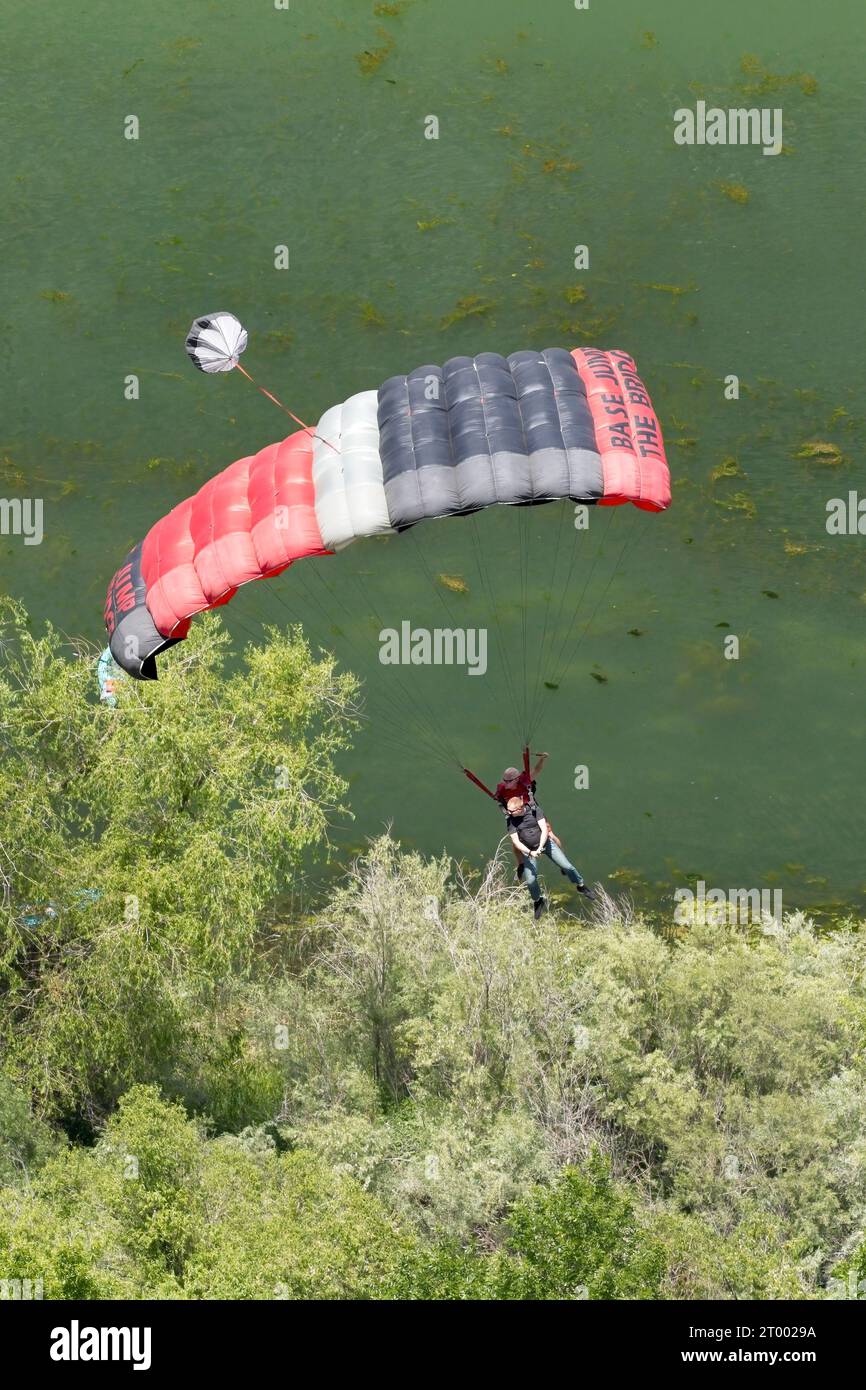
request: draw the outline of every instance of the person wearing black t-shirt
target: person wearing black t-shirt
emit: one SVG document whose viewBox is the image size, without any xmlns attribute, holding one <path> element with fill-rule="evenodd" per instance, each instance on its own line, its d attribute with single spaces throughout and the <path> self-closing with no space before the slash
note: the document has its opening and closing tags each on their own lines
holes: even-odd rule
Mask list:
<svg viewBox="0 0 866 1390">
<path fill-rule="evenodd" d="M 529 771 L 529 751 L 527 747 L 524 756 L 524 771 L 520 772 L 516 767 L 510 767 L 505 770 L 493 794 L 507 817 L 507 802 L 513 797 L 517 796 L 523 798 L 529 806 L 533 808 L 539 817 L 543 814 L 536 800 L 537 779 L 543 768 L 548 756 L 547 752 L 536 753 L 537 760 L 535 766 Z M 524 857 L 521 850 L 515 844 L 514 851 L 517 867 L 517 880 L 523 880 L 525 870 Z M 552 827 L 548 824 L 549 837 L 558 846 L 561 842 Z"/>
<path fill-rule="evenodd" d="M 518 796 L 513 796 L 507 802 L 507 825 L 514 849 L 523 856 L 524 871 L 522 877 L 528 888 L 534 907 L 534 914 L 537 920 L 547 907 L 538 879 L 538 860 L 541 854 L 546 854 L 574 884 L 579 892 L 591 899 L 595 896 L 584 882 L 580 873 L 564 854 L 560 846 L 552 842 L 548 824 L 538 807 Z"/>
</svg>

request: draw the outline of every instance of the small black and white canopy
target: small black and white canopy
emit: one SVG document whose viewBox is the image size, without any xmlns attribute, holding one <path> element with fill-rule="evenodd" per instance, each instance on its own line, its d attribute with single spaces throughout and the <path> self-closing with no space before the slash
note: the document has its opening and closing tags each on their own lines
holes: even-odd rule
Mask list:
<svg viewBox="0 0 866 1390">
<path fill-rule="evenodd" d="M 248 334 L 235 316 L 224 310 L 197 318 L 191 326 L 186 341 L 187 353 L 196 367 L 207 373 L 226 372 L 237 366 L 239 357 L 247 346 Z"/>
</svg>

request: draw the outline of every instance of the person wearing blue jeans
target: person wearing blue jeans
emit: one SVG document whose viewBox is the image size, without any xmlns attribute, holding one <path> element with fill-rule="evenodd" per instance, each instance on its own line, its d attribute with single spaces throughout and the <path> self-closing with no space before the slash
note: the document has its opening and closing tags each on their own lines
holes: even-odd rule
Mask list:
<svg viewBox="0 0 866 1390">
<path fill-rule="evenodd" d="M 543 815 L 521 797 L 515 795 L 507 803 L 509 834 L 515 849 L 524 856 L 523 880 L 527 885 L 537 919 L 541 916 L 547 905 L 538 879 L 538 861 L 542 853 L 546 854 L 576 887 L 579 892 L 592 900 L 595 896 L 585 883 L 580 873 L 568 859 L 559 845 L 552 842 L 548 825 Z"/>
</svg>

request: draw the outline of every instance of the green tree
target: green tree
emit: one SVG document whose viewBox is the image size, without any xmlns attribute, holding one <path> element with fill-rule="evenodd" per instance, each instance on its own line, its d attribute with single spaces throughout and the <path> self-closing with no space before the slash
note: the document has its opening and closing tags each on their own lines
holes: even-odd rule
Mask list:
<svg viewBox="0 0 866 1390">
<path fill-rule="evenodd" d="M 529 1299 L 657 1299 L 666 1265 L 662 1244 L 639 1224 L 632 1196 L 612 1181 L 608 1164 L 595 1152 L 581 1168 L 566 1167 L 551 1188 L 536 1188 L 511 1207 L 508 1217 L 510 1259 L 499 1263 L 494 1297 Z"/>
<path fill-rule="evenodd" d="M 0 1073 L 0 1185 L 34 1173 L 58 1147 L 56 1139 L 49 1126 L 32 1114 L 28 1096 Z"/>
<path fill-rule="evenodd" d="M 263 918 L 294 878 L 304 851 L 322 839 L 346 789 L 333 764 L 354 726 L 355 681 L 336 674 L 330 658 L 315 659 L 298 631 L 269 632 L 265 647 L 247 650 L 242 669 L 227 672 L 227 636 L 213 616 L 196 624 L 186 643 L 165 656 L 158 683 L 123 682 L 116 709 L 98 705 L 92 658 L 69 652 L 53 630 L 34 636 L 22 608 L 6 599 L 0 606 L 0 636 L 4 657 L 0 693 L 0 984 L 4 992 L 0 1039 L 11 1074 L 28 1078 L 47 1112 L 90 1127 L 135 1080 L 155 1079 L 181 1090 L 226 1044 L 219 1022 L 220 982 L 250 967 Z M 261 1096 L 261 1076 L 251 1088 Z"/>
<path fill-rule="evenodd" d="M 137 1086 L 125 1095 L 95 1149 L 74 1148 L 48 1161 L 31 1185 L 0 1188 L 0 1280 L 42 1280 L 45 1298 L 270 1299 L 366 1299 L 395 1297 L 401 1286 L 401 1271 L 414 1246 L 414 1236 L 400 1229 L 381 1204 L 347 1175 L 335 1173 L 311 1153 L 277 1151 L 272 1141 L 250 1134 L 207 1140 L 200 1124 L 187 1118 L 181 1107 L 160 1097 L 154 1087 Z"/>
</svg>

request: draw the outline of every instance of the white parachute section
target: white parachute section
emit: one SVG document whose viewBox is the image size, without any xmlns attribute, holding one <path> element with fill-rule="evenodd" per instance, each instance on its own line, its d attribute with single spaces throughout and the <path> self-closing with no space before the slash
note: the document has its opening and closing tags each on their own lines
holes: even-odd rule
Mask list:
<svg viewBox="0 0 866 1390">
<path fill-rule="evenodd" d="M 197 318 L 192 324 L 186 339 L 186 351 L 191 360 L 198 369 L 207 373 L 229 372 L 236 367 L 240 356 L 247 347 L 248 339 L 247 332 L 237 318 L 227 311 L 220 311 Z"/>
<path fill-rule="evenodd" d="M 358 538 L 393 532 L 387 509 L 377 420 L 378 392 L 371 390 L 357 394 L 327 410 L 320 418 L 312 442 L 312 479 L 315 492 L 315 512 L 323 543 L 330 550 L 340 550 Z"/>
</svg>

